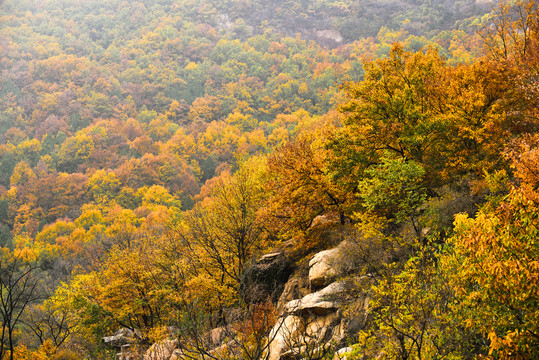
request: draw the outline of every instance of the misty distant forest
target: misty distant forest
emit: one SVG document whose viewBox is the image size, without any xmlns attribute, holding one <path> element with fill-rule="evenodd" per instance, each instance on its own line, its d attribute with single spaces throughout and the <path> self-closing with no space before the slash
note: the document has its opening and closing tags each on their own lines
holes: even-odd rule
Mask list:
<svg viewBox="0 0 539 360">
<path fill-rule="evenodd" d="M 140 359 L 145 360 L 286 360 L 539 359 L 539 8 L 534 0 L 289 0 L 0 0 L 0 360 Z"/>
</svg>

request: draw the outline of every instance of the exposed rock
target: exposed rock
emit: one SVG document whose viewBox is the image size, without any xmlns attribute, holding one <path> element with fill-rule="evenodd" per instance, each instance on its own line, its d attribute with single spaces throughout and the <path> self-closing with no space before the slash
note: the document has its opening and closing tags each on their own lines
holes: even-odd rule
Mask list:
<svg viewBox="0 0 539 360">
<path fill-rule="evenodd" d="M 312 288 L 318 288 L 328 284 L 332 280 L 336 277 L 338 273 L 334 266 L 333 261 L 338 255 L 338 248 L 327 250 L 317 253 L 309 263 L 309 280 Z"/>
<path fill-rule="evenodd" d="M 230 19 L 229 15 L 225 13 L 226 14 L 219 14 L 219 16 L 217 18 L 217 24 L 219 28 L 223 28 L 228 29 L 232 28 L 233 24 L 230 20 Z"/>
<path fill-rule="evenodd" d="M 340 43 L 344 40 L 341 34 L 338 30 L 329 29 L 325 29 L 327 30 L 317 30 L 316 33 L 317 37 L 321 39 L 326 39 L 335 41 L 336 43 Z"/>
<path fill-rule="evenodd" d="M 340 331 L 334 331 L 338 329 L 338 324 L 340 324 L 341 312 L 337 311 L 338 312 L 333 312 L 323 316 L 318 316 L 315 314 L 313 314 L 307 318 L 307 323 L 304 334 L 306 338 L 313 342 L 317 344 L 321 344 L 325 343 L 329 341 L 333 338 L 336 333 L 340 333 Z"/>
<path fill-rule="evenodd" d="M 291 360 L 303 355 L 312 355 L 317 354 L 321 357 L 330 350 L 330 344 L 333 339 L 335 324 L 340 322 L 341 315 L 340 312 L 333 312 L 323 316 L 318 316 L 314 314 L 305 317 L 301 316 L 292 315 L 279 319 L 273 331 L 276 335 L 269 347 L 269 360 Z"/>
<path fill-rule="evenodd" d="M 225 327 L 220 327 L 210 330 L 209 335 L 209 343 L 211 349 L 215 348 L 221 345 L 224 341 L 229 333 Z"/>
<path fill-rule="evenodd" d="M 309 280 L 312 289 L 317 289 L 327 285 L 334 281 L 337 277 L 345 274 L 354 262 L 351 258 L 354 252 L 355 244 L 349 241 L 343 241 L 337 247 L 317 253 L 309 262 Z"/>
<path fill-rule="evenodd" d="M 300 266 L 297 272 L 286 282 L 280 295 L 277 308 L 282 311 L 268 338 L 269 343 L 267 356 L 269 360 L 292 360 L 300 358 L 310 358 L 316 354 L 322 357 L 339 345 L 345 345 L 347 339 L 364 326 L 367 317 L 365 304 L 367 293 L 355 291 L 353 298 L 350 292 L 352 288 L 357 289 L 368 288 L 372 280 L 370 276 L 357 277 L 353 280 L 335 281 L 340 278 L 351 274 L 359 261 L 357 255 L 357 244 L 351 241 L 342 241 L 337 247 L 317 253 L 309 263 L 309 269 Z M 280 253 L 271 253 L 258 259 L 248 279 L 257 278 L 256 273 L 262 269 L 268 269 L 281 261 L 284 256 Z M 331 218 L 319 218 L 316 225 L 323 227 Z M 343 316 L 343 306 L 358 312 L 352 312 L 353 315 Z M 270 272 L 263 276 L 272 276 Z M 344 350 L 338 354 L 345 354 Z"/>
<path fill-rule="evenodd" d="M 297 343 L 301 335 L 304 331 L 304 323 L 301 317 L 293 315 L 289 315 L 283 318 L 279 318 L 270 333 L 269 338 L 270 344 L 268 349 L 269 353 L 268 360 L 277 360 L 281 359 L 281 355 L 291 349 L 295 343 Z"/>
<path fill-rule="evenodd" d="M 164 360 L 179 359 L 178 355 L 179 355 L 177 350 L 178 344 L 178 340 L 163 340 L 153 344 L 146 352 L 143 358 L 145 360 Z"/>
<path fill-rule="evenodd" d="M 288 302 L 285 306 L 285 310 L 287 313 L 294 314 L 301 313 L 306 311 L 315 313 L 321 315 L 326 314 L 330 311 L 334 311 L 342 305 L 342 296 L 338 296 L 345 292 L 350 286 L 344 281 L 339 282 L 335 282 L 329 285 L 317 292 L 307 295 L 300 299 Z"/>
<path fill-rule="evenodd" d="M 347 355 L 354 349 L 351 347 L 345 347 L 335 352 L 335 354 L 333 360 L 347 360 Z"/>
<path fill-rule="evenodd" d="M 105 337 L 101 338 L 104 343 L 110 346 L 120 348 L 122 345 L 135 343 L 137 340 L 141 338 L 142 334 L 137 330 L 134 331 L 130 329 L 126 328 L 122 328 L 114 333 L 112 336 Z"/>
<path fill-rule="evenodd" d="M 304 276 L 300 276 L 296 275 L 290 279 L 285 285 L 276 307 L 280 309 L 284 308 L 284 305 L 290 301 L 301 298 L 305 296 L 310 293 L 308 279 Z"/>
<path fill-rule="evenodd" d="M 181 350 L 177 349 L 175 350 L 174 350 L 169 360 L 181 360 L 186 359 L 186 358 L 182 352 Z"/>
<path fill-rule="evenodd" d="M 329 350 L 329 343 L 343 341 L 346 331 L 346 325 L 342 320 L 342 312 L 339 308 L 343 305 L 345 297 L 344 293 L 349 289 L 350 283 L 342 281 L 330 284 L 318 292 L 305 295 L 300 299 L 292 300 L 286 303 L 283 310 L 284 314 L 277 322 L 270 334 L 269 360 L 281 360 L 294 359 L 300 354 L 311 354 L 318 353 L 322 355 Z"/>
</svg>

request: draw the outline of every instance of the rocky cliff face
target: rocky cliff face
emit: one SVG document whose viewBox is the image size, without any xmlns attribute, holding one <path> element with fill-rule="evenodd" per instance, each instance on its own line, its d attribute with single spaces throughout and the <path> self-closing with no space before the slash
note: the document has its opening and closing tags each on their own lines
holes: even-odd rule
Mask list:
<svg viewBox="0 0 539 360">
<path fill-rule="evenodd" d="M 298 261 L 292 250 L 283 250 L 267 254 L 261 257 L 246 271 L 242 284 L 242 296 L 247 303 L 256 303 L 268 298 L 276 305 L 277 317 L 264 340 L 260 358 L 266 360 L 315 359 L 334 354 L 336 359 L 344 359 L 350 343 L 354 342 L 357 331 L 366 325 L 368 314 L 368 305 L 367 292 L 357 292 L 358 284 L 370 285 L 372 277 L 354 275 L 357 260 L 357 245 L 351 240 L 342 240 L 332 248 L 308 254 Z M 169 348 L 176 343 L 170 341 L 159 344 L 155 344 L 148 350 L 145 360 L 165 360 L 194 358 L 181 355 L 181 351 Z M 212 336 L 211 348 L 216 349 L 226 347 L 233 352 L 234 346 L 241 347 L 233 332 L 220 329 L 220 337 Z M 290 248 L 296 247 L 288 243 Z"/>
<path fill-rule="evenodd" d="M 340 359 L 344 356 L 348 338 L 352 336 L 357 329 L 365 324 L 367 316 L 367 301 L 366 296 L 358 297 L 354 290 L 357 286 L 356 281 L 371 281 L 368 277 L 356 278 L 349 276 L 354 256 L 355 244 L 346 239 L 334 248 L 316 253 L 309 261 L 308 279 L 299 279 L 293 276 L 286 284 L 281 299 L 291 298 L 287 291 L 298 287 L 301 282 L 309 284 L 310 291 L 303 296 L 282 303 L 281 313 L 269 337 L 270 342 L 268 360 L 285 360 L 298 358 L 309 359 L 320 358 L 330 353 L 336 353 L 336 357 Z M 353 304 L 355 312 L 345 311 Z"/>
</svg>

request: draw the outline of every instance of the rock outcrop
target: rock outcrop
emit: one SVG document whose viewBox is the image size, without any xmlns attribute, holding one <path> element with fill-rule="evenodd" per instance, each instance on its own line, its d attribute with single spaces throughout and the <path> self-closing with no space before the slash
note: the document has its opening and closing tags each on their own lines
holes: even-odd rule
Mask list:
<svg viewBox="0 0 539 360">
<path fill-rule="evenodd" d="M 181 354 L 179 350 L 177 350 L 178 344 L 178 340 L 163 340 L 153 344 L 146 352 L 142 360 L 170 360 L 181 359 Z"/>
<path fill-rule="evenodd" d="M 307 276 L 294 275 L 287 281 L 281 294 L 277 306 L 278 309 L 283 309 L 286 303 L 290 301 L 304 297 L 310 293 L 310 288 Z"/>
<path fill-rule="evenodd" d="M 304 320 L 299 316 L 291 315 L 287 315 L 278 319 L 277 322 L 270 333 L 269 338 L 270 343 L 268 348 L 269 354 L 268 360 L 277 360 L 281 359 L 281 355 L 292 348 L 293 344 L 297 343 L 304 331 Z"/>
<path fill-rule="evenodd" d="M 337 247 L 317 253 L 309 262 L 309 281 L 312 289 L 315 290 L 326 286 L 332 282 L 337 278 L 345 274 L 354 262 L 352 259 L 354 252 L 355 244 L 349 241 L 342 241 Z"/>
<path fill-rule="evenodd" d="M 335 282 L 316 292 L 295 300 L 290 301 L 284 306 L 283 314 L 274 327 L 270 335 L 269 360 L 283 360 L 307 353 L 311 355 L 315 352 L 319 355 L 323 355 L 330 350 L 330 342 L 339 342 L 344 339 L 346 332 L 346 323 L 343 319 L 341 310 L 346 298 L 346 291 L 350 289 L 350 284 L 343 281 Z"/>
<path fill-rule="evenodd" d="M 333 360 L 347 360 L 347 355 L 354 350 L 350 347 L 344 347 L 346 348 L 342 348 L 335 352 L 335 354 Z"/>
<path fill-rule="evenodd" d="M 347 288 L 349 288 L 345 282 L 334 282 L 321 290 L 307 295 L 300 299 L 288 302 L 285 306 L 285 312 L 292 314 L 299 314 L 307 312 L 323 315 L 329 313 L 327 312 L 336 311 L 342 304 L 342 299 L 339 295 L 345 292 Z"/>
<path fill-rule="evenodd" d="M 316 253 L 310 261 L 307 276 L 307 268 L 300 266 L 292 277 L 293 265 L 283 252 L 276 252 L 262 256 L 246 271 L 241 285 L 244 299 L 251 303 L 257 303 L 271 297 L 280 311 L 280 315 L 266 339 L 269 344 L 267 350 L 268 360 L 290 360 L 300 358 L 320 358 L 335 350 L 334 346 L 345 346 L 347 336 L 361 328 L 366 318 L 366 297 L 349 296 L 355 282 L 350 280 L 337 280 L 348 274 L 354 264 L 354 242 L 343 241 L 337 247 Z M 215 328 L 207 334 L 208 352 L 216 354 L 223 352 L 230 354 L 234 352 L 239 340 L 235 339 L 236 335 L 227 328 Z M 144 360 L 176 360 L 183 359 L 181 352 L 175 349 L 175 341 L 155 343 L 145 355 Z M 349 348 L 344 348 L 336 352 L 335 359 L 345 359 Z M 354 316 L 343 316 L 343 307 L 352 305 Z M 355 280 L 370 282 L 372 278 L 362 277 Z M 278 303 L 274 295 L 280 295 Z"/>
<path fill-rule="evenodd" d="M 366 276 L 352 280 L 340 280 L 353 272 L 353 268 L 357 265 L 357 245 L 350 241 L 342 241 L 339 245 L 331 249 L 316 253 L 309 262 L 308 277 L 305 271 L 303 276 L 296 274 L 292 276 L 285 286 L 279 302 L 281 311 L 281 316 L 271 331 L 269 351 L 269 360 L 284 360 L 300 358 L 320 358 L 332 351 L 337 350 L 333 346 L 345 346 L 347 337 L 354 333 L 366 323 L 366 294 L 351 296 L 351 290 L 360 284 L 368 286 L 372 279 Z M 336 359 L 344 359 L 351 348 L 344 348 L 336 353 Z M 350 306 L 354 309 L 354 315 L 343 316 L 343 309 Z M 309 288 L 311 292 L 305 293 Z"/>
</svg>

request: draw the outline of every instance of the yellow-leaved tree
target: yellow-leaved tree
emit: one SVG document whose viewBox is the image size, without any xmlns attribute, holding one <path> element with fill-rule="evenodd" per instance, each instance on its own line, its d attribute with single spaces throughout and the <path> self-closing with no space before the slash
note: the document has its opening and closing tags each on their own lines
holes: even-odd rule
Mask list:
<svg viewBox="0 0 539 360">
<path fill-rule="evenodd" d="M 200 286 L 222 292 L 218 298 L 232 296 L 238 291 L 243 272 L 250 261 L 268 247 L 268 234 L 258 216 L 265 194 L 262 184 L 265 174 L 265 164 L 262 158 L 255 157 L 241 164 L 237 172 L 233 175 L 226 171 L 206 183 L 201 192 L 200 201 L 195 204 L 194 208 L 186 213 L 177 227 L 177 234 L 183 242 L 190 257 Z"/>
<path fill-rule="evenodd" d="M 482 208 L 474 219 L 460 214 L 455 221 L 456 234 L 452 240 L 453 252 L 448 254 L 444 261 L 453 269 L 453 285 L 460 299 L 462 312 L 465 314 L 467 326 L 483 332 L 490 339 L 490 355 L 503 359 L 535 359 L 539 357 L 539 244 L 537 240 L 539 236 L 539 157 L 538 136 L 520 146 L 512 157 L 518 182 L 503 199 L 496 198 Z"/>
</svg>

